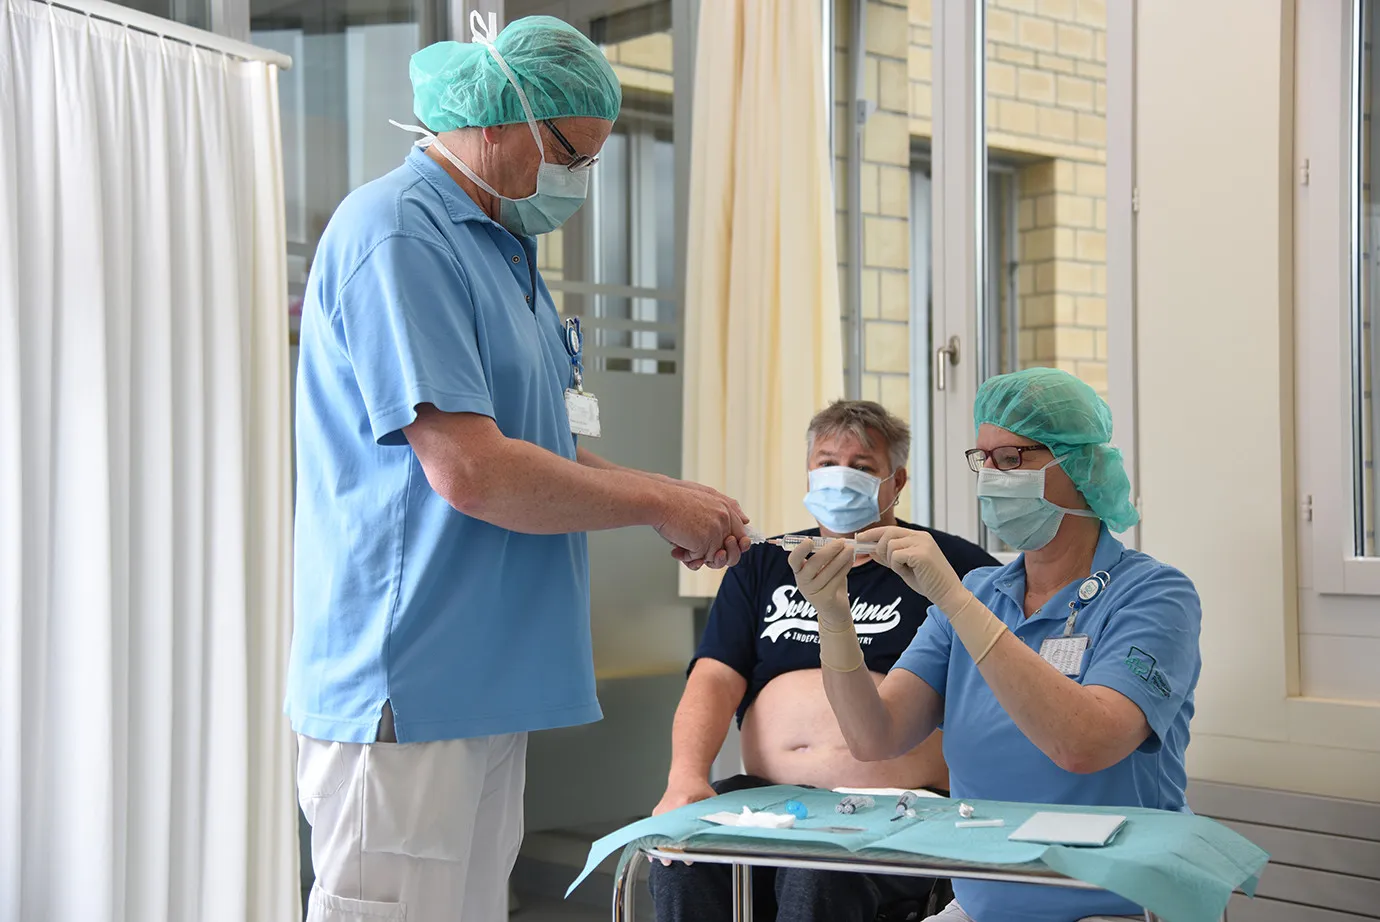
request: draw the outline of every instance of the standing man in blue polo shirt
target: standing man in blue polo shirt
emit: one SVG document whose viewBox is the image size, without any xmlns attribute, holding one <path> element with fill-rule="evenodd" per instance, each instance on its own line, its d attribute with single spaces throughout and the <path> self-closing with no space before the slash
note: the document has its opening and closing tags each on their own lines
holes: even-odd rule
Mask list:
<svg viewBox="0 0 1380 922">
<path fill-rule="evenodd" d="M 592 664 L 586 530 L 652 525 L 687 565 L 732 566 L 746 547 L 745 518 L 735 502 L 707 488 L 616 467 L 577 445 L 577 435 L 598 432 L 597 404 L 580 387 L 578 326 L 562 323 L 535 267 L 536 235 L 554 230 L 582 205 L 592 167 L 622 104 L 618 80 L 596 45 L 555 18 L 536 17 L 516 22 L 495 37 L 478 22 L 475 42 L 434 44 L 413 56 L 411 74 L 424 143 L 397 170 L 351 193 L 332 217 L 314 260 L 303 312 L 298 386 L 295 616 L 286 710 L 299 737 L 298 796 L 310 824 L 316 880 L 307 917 L 314 922 L 497 922 L 505 916 L 507 880 L 521 839 L 526 733 L 600 719 Z"/>
</svg>

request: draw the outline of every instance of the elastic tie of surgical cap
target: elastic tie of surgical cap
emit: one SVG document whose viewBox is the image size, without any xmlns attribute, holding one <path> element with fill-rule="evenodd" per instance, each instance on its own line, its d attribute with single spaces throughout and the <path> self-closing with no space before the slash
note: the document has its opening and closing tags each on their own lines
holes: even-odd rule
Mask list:
<svg viewBox="0 0 1380 922">
<path fill-rule="evenodd" d="M 490 13 L 487 22 L 478 10 L 472 10 L 470 15 L 471 37 L 473 42 L 486 48 L 516 91 L 530 130 L 537 145 L 542 160 L 545 160 L 544 145 L 538 128 L 538 124 L 526 95 L 514 74 L 493 42 L 498 34 L 496 13 Z"/>
<path fill-rule="evenodd" d="M 470 16 L 472 42 L 486 48 L 516 91 L 530 130 L 537 145 L 541 159 L 545 161 L 544 147 L 533 111 L 526 95 L 519 84 L 515 75 L 494 45 L 494 39 L 498 33 L 496 13 L 490 13 L 487 22 L 478 10 L 473 10 Z M 415 142 L 415 146 L 425 149 L 434 143 L 457 165 L 471 181 L 488 194 L 504 198 L 467 166 L 452 157 L 436 135 L 422 126 L 404 124 L 389 118 L 389 123 L 399 129 L 423 136 Z"/>
</svg>

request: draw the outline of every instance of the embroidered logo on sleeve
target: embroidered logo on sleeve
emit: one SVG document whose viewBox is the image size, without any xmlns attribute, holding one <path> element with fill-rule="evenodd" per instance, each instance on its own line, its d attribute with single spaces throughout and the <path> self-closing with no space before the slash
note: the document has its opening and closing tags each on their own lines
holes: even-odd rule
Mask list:
<svg viewBox="0 0 1380 922">
<path fill-rule="evenodd" d="M 1133 674 L 1148 682 L 1154 669 L 1156 661 L 1154 657 L 1135 646 L 1132 646 L 1124 663 Z"/>
<path fill-rule="evenodd" d="M 1124 662 L 1127 667 L 1131 672 L 1149 684 L 1154 691 L 1161 696 L 1167 698 L 1171 696 L 1171 689 L 1168 681 L 1162 672 L 1156 668 L 1156 658 L 1136 646 L 1132 646 Z"/>
<path fill-rule="evenodd" d="M 1149 679 L 1150 686 L 1163 697 L 1166 698 L 1170 697 L 1171 691 L 1168 681 L 1162 672 L 1154 670 Z"/>
</svg>

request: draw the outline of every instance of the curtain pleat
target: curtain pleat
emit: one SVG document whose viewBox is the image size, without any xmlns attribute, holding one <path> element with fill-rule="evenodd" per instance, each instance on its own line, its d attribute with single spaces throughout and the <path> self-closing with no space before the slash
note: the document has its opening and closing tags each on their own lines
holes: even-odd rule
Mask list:
<svg viewBox="0 0 1380 922">
<path fill-rule="evenodd" d="M 292 737 L 280 713 L 290 624 L 290 467 L 285 253 L 276 71 L 28 0 L 0 0 L 0 690 L 14 715 L 0 727 L 0 918 L 85 922 L 272 922 L 299 917 Z"/>
<path fill-rule="evenodd" d="M 805 432 L 812 414 L 843 394 L 842 349 L 831 154 L 826 130 L 830 100 L 824 95 L 820 5 L 792 0 L 701 0 L 693 102 L 686 291 L 682 476 L 716 487 L 739 501 L 762 533 L 778 533 L 810 521 L 801 503 L 805 490 Z M 705 569 L 680 573 L 681 595 L 703 597 L 715 594 L 721 572 Z"/>
</svg>

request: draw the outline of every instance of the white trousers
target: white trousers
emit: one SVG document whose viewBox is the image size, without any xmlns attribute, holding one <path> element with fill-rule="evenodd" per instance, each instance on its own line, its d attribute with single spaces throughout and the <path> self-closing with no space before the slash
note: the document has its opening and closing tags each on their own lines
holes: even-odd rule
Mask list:
<svg viewBox="0 0 1380 922">
<path fill-rule="evenodd" d="M 299 801 L 312 830 L 312 857 L 316 878 L 309 902 L 307 922 L 506 922 L 508 879 L 521 843 L 526 733 L 492 737 L 406 744 L 389 743 L 357 744 L 321 741 L 299 736 L 298 779 Z"/>
<path fill-rule="evenodd" d="M 975 922 L 963 910 L 955 900 L 950 902 L 947 906 L 936 915 L 930 917 L 924 922 Z M 1120 916 L 1116 917 L 1106 916 L 1086 917 L 1078 922 L 1125 922 L 1125 920 L 1143 920 L 1144 916 Z"/>
</svg>

